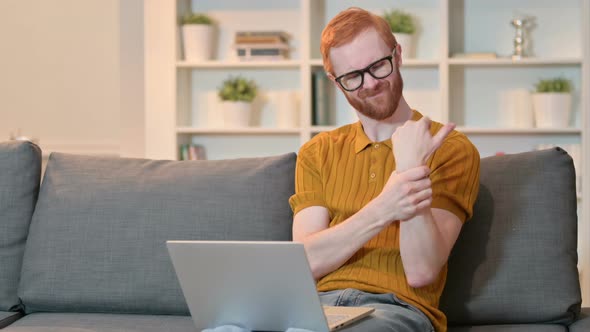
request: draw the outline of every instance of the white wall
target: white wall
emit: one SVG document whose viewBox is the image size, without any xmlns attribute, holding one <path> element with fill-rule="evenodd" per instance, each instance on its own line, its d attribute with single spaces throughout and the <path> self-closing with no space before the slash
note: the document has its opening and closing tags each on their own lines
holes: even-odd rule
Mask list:
<svg viewBox="0 0 590 332">
<path fill-rule="evenodd" d="M 57 150 L 78 153 L 102 153 L 130 155 L 143 155 L 143 93 L 142 26 L 139 27 L 139 36 L 134 44 L 132 36 L 137 35 L 137 26 L 143 23 L 141 8 L 133 13 L 133 6 L 141 6 L 141 0 L 26 0 L 1 0 L 0 5 L 0 141 L 7 140 L 10 134 L 20 130 L 21 134 L 38 139 L 44 152 Z M 128 64 L 133 62 L 125 54 L 138 55 L 139 71 Z"/>
<path fill-rule="evenodd" d="M 120 37 L 119 41 L 120 63 L 120 102 L 121 110 L 120 155 L 130 157 L 146 157 L 145 105 L 144 96 L 145 87 L 144 72 L 144 0 L 119 0 L 120 15 L 119 19 Z"/>
</svg>

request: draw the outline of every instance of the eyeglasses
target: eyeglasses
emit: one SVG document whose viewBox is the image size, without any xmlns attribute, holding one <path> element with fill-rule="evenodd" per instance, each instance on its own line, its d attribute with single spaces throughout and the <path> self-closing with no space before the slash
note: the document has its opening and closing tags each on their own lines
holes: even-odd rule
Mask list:
<svg viewBox="0 0 590 332">
<path fill-rule="evenodd" d="M 374 79 L 383 79 L 390 75 L 393 71 L 392 59 L 395 54 L 396 48 L 394 47 L 392 55 L 387 56 L 372 63 L 363 69 L 352 71 L 337 77 L 335 80 L 344 90 L 351 92 L 356 90 L 362 87 L 364 82 L 364 74 L 368 72 Z"/>
</svg>

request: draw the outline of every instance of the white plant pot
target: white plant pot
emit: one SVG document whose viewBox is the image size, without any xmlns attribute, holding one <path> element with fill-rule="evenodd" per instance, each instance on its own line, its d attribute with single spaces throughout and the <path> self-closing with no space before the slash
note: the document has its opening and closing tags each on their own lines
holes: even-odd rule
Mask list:
<svg viewBox="0 0 590 332">
<path fill-rule="evenodd" d="M 500 94 L 500 101 L 499 110 L 501 123 L 502 127 L 515 128 L 535 128 L 532 99 L 530 90 L 523 88 L 513 89 L 502 91 Z"/>
<path fill-rule="evenodd" d="M 214 27 L 212 25 L 200 24 L 187 24 L 182 26 L 182 30 L 184 51 L 184 59 L 188 61 L 205 61 L 213 58 Z"/>
<path fill-rule="evenodd" d="M 404 59 L 415 58 L 415 49 L 414 36 L 413 34 L 401 33 L 393 33 L 396 39 L 397 43 L 401 45 L 402 49 L 402 54 Z"/>
<path fill-rule="evenodd" d="M 276 128 L 299 128 L 299 105 L 300 105 L 298 93 L 295 91 L 286 90 L 288 91 L 281 91 L 276 94 Z"/>
<path fill-rule="evenodd" d="M 533 103 L 535 122 L 536 128 L 564 128 L 568 127 L 570 122 L 572 97 L 570 93 L 533 93 L 532 97 L 533 99 Z"/>
<path fill-rule="evenodd" d="M 240 101 L 238 102 L 226 101 L 221 102 L 222 107 L 224 126 L 229 128 L 244 127 L 248 127 L 250 124 L 252 108 L 252 103 Z"/>
</svg>

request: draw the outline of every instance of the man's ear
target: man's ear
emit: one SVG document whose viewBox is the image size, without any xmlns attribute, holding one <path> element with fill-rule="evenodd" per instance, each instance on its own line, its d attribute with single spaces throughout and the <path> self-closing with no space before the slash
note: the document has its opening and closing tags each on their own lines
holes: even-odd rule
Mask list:
<svg viewBox="0 0 590 332">
<path fill-rule="evenodd" d="M 399 44 L 397 44 L 396 47 L 396 59 L 395 57 L 396 64 L 398 68 L 402 66 L 402 46 Z"/>
</svg>

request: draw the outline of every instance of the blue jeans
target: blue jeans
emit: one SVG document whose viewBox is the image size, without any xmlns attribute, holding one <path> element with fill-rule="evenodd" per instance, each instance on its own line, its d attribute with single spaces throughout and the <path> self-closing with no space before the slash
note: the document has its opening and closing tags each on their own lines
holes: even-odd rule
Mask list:
<svg viewBox="0 0 590 332">
<path fill-rule="evenodd" d="M 376 310 L 368 317 L 338 330 L 344 332 L 359 332 L 363 331 L 394 332 L 433 332 L 434 329 L 428 317 L 418 309 L 401 300 L 392 293 L 376 294 L 364 292 L 354 289 L 345 289 L 326 292 L 319 292 L 322 305 L 335 306 L 351 306 L 372 307 Z"/>
<path fill-rule="evenodd" d="M 376 308 L 371 315 L 343 328 L 337 331 L 348 332 L 385 332 L 389 331 L 394 332 L 433 332 L 434 329 L 428 317 L 418 309 L 402 301 L 393 294 L 375 294 L 363 292 L 355 289 L 345 289 L 326 292 L 320 292 L 319 294 L 322 305 L 335 306 L 363 306 Z M 214 329 L 208 329 L 202 331 L 204 332 L 251 332 L 248 330 L 234 326 L 221 326 Z M 312 331 L 294 328 L 290 328 L 286 332 L 314 332 Z"/>
</svg>

